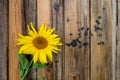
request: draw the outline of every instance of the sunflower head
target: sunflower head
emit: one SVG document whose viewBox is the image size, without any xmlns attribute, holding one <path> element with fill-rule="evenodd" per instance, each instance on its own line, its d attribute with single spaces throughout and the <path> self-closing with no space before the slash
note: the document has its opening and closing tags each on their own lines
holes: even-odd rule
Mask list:
<svg viewBox="0 0 120 80">
<path fill-rule="evenodd" d="M 57 34 L 55 34 L 53 33 L 55 29 L 54 28 L 48 29 L 48 25 L 44 24 L 41 25 L 39 31 L 37 32 L 34 27 L 31 21 L 30 25 L 27 26 L 28 30 L 28 34 L 29 35 L 25 36 L 21 34 L 19 34 L 19 38 L 17 39 L 18 41 L 17 45 L 21 45 L 20 50 L 19 48 L 19 53 L 22 54 L 29 54 L 33 55 L 33 60 L 35 64 L 39 59 L 40 63 L 45 64 L 49 62 L 47 61 L 51 61 L 52 63 L 53 58 L 52 54 L 53 52 L 55 53 L 59 53 L 57 52 L 61 50 L 57 47 L 62 45 L 61 41 L 60 43 L 60 39 Z"/>
</svg>

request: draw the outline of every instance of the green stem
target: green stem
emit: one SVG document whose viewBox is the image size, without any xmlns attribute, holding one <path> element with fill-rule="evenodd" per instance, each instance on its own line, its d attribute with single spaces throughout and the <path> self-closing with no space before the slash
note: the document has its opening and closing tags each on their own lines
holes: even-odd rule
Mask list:
<svg viewBox="0 0 120 80">
<path fill-rule="evenodd" d="M 23 80 L 24 80 L 24 79 L 28 73 L 31 65 L 32 65 L 32 61 L 34 60 L 31 60 L 29 66 L 26 70 L 24 76 L 20 79 Z"/>
</svg>

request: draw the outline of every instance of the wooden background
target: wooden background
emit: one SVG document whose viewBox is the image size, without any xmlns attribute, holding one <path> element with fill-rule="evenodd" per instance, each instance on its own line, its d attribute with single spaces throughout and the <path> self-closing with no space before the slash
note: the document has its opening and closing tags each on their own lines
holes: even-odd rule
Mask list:
<svg viewBox="0 0 120 80">
<path fill-rule="evenodd" d="M 63 50 L 57 55 L 54 55 L 54 60 L 53 64 L 49 65 L 49 68 L 40 70 L 31 70 L 29 74 L 26 79 L 27 80 L 38 80 L 42 77 L 43 77 L 47 80 L 120 80 L 120 25 L 120 0 L 0 0 L 0 80 L 19 80 L 19 71 L 18 73 L 19 68 L 18 63 L 19 65 L 17 54 L 16 56 L 17 47 L 15 47 L 16 42 L 17 34 L 20 33 L 26 34 L 26 25 L 30 23 L 31 21 L 36 27 L 37 30 L 42 22 L 50 25 L 56 27 L 56 29 L 55 33 L 58 33 L 60 37 L 61 37 L 64 44 L 61 49 Z M 71 41 L 75 41 L 74 40 L 79 37 L 80 42 L 77 42 L 77 46 L 68 46 L 68 42 L 72 44 Z"/>
</svg>

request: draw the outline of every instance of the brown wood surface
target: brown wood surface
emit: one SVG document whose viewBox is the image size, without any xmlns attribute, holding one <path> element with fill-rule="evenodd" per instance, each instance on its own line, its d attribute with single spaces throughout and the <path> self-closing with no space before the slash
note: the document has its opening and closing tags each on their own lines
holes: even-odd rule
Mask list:
<svg viewBox="0 0 120 80">
<path fill-rule="evenodd" d="M 56 33 L 57 33 L 61 39 L 61 40 L 63 43 L 64 44 L 64 33 L 63 18 L 63 7 L 64 3 L 63 5 L 63 0 L 52 0 L 52 11 L 51 9 L 52 13 L 51 11 L 52 15 L 52 26 L 56 28 L 55 34 Z M 54 57 L 53 68 L 53 79 L 51 80 L 64 80 L 64 76 L 63 78 L 64 74 L 63 68 L 64 70 L 63 66 L 64 68 L 64 55 L 63 57 L 64 53 L 64 45 L 61 47 L 60 46 L 61 50 L 56 56 L 56 54 L 54 55 L 55 59 Z"/>
<path fill-rule="evenodd" d="M 22 29 L 22 25 L 23 27 L 22 22 L 23 22 L 22 19 L 23 19 L 22 16 L 22 12 L 23 8 L 22 10 L 23 5 L 23 1 L 21 0 L 9 0 L 9 80 L 19 80 L 19 64 L 17 54 L 16 55 L 17 49 L 16 45 L 17 41 L 16 38 L 17 40 L 18 33 L 19 33 L 23 32 L 21 31 Z"/>
<path fill-rule="evenodd" d="M 64 14 L 65 20 L 64 19 L 65 25 L 65 43 L 69 43 L 73 40 L 77 38 L 78 38 L 79 33 L 81 33 L 81 38 L 79 38 L 80 42 L 81 40 L 82 46 L 83 47 L 79 48 L 80 45 L 77 41 L 77 46 L 75 47 L 69 46 L 71 47 L 65 46 L 65 75 L 64 80 L 88 80 L 90 79 L 89 72 L 90 74 L 89 69 L 89 62 L 90 64 L 89 58 L 90 54 L 89 50 L 89 31 L 87 31 L 87 28 L 89 28 L 89 0 L 76 0 L 68 1 L 70 0 L 65 0 L 64 9 L 65 7 L 64 11 L 65 15 Z M 85 46 L 83 45 L 84 43 L 88 43 L 88 45 Z M 72 33 L 72 36 L 70 36 L 70 33 Z M 85 37 L 85 33 L 87 33 L 87 34 Z M 82 31 L 81 28 L 84 28 Z"/>
<path fill-rule="evenodd" d="M 30 23 L 31 21 L 36 29 L 37 29 L 37 12 L 36 8 L 37 10 L 36 1 L 38 0 L 24 0 L 24 20 L 23 33 L 26 34 L 27 32 L 27 25 L 31 24 Z M 37 75 L 36 77 L 37 74 L 36 69 L 31 69 L 28 75 L 27 76 L 26 80 L 33 80 L 37 79 Z"/>
<path fill-rule="evenodd" d="M 39 30 L 41 24 L 44 23 L 49 25 L 50 27 L 51 25 L 51 0 L 37 0 L 37 26 Z M 51 65 L 46 69 L 39 69 L 37 72 L 37 78 L 39 79 L 43 77 L 45 80 L 52 80 L 52 65 Z"/>
<path fill-rule="evenodd" d="M 117 80 L 117 71 L 116 73 L 117 69 L 117 63 L 116 65 L 117 61 L 117 58 L 116 60 L 117 56 L 116 57 L 117 54 L 117 45 L 116 44 L 117 40 L 116 42 L 117 37 L 116 39 L 117 35 L 116 37 L 117 32 L 116 28 L 117 29 L 118 22 L 117 24 L 118 19 L 117 21 L 118 18 L 116 17 L 118 16 L 117 11 L 117 6 L 118 2 L 115 0 L 110 1 L 112 2 L 111 6 L 112 4 L 112 10 L 111 8 L 112 12 L 111 10 L 112 14 L 112 80 Z M 120 78 L 119 77 L 119 79 L 120 79 Z"/>
<path fill-rule="evenodd" d="M 41 24 L 45 23 L 52 27 L 56 27 L 55 33 L 57 33 L 61 39 L 62 43 L 63 41 L 63 46 L 61 47 L 61 51 L 57 54 L 58 55 L 54 54 L 54 59 L 53 63 L 49 65 L 50 66 L 46 69 L 35 69 L 31 70 L 27 76 L 26 80 L 40 80 L 43 76 L 45 80 L 120 80 L 120 36 L 119 38 L 120 32 L 120 0 L 0 0 L 0 38 L 1 36 L 0 43 L 0 80 L 19 80 L 19 63 L 18 58 L 16 54 L 16 52 L 18 48 L 15 46 L 17 42 L 16 40 L 18 36 L 17 34 L 20 33 L 27 34 L 27 27 L 26 27 L 31 21 L 36 26 L 34 27 L 38 30 L 39 29 Z M 65 45 L 68 43 L 72 44 L 73 39 L 74 40 L 76 41 L 79 36 L 79 41 L 81 41 L 81 47 L 79 42 L 77 40 L 77 46 L 74 47 L 70 45 L 71 46 Z M 96 28 L 95 30 L 95 26 L 96 24 Z"/>
<path fill-rule="evenodd" d="M 120 0 L 118 0 L 117 4 L 118 6 L 118 13 L 117 11 L 118 17 L 117 15 L 118 22 L 116 31 L 117 33 L 117 80 L 119 80 L 120 78 Z"/>
<path fill-rule="evenodd" d="M 0 0 L 0 38 L 1 36 L 0 41 L 0 80 L 7 80 L 8 78 L 7 69 L 8 71 L 7 66 L 8 66 L 7 57 L 8 53 L 7 55 L 8 49 L 8 1 L 7 0 L 1 1 L 3 0 Z"/>
<path fill-rule="evenodd" d="M 93 34 L 94 34 L 92 38 L 91 36 L 91 80 L 112 80 L 112 65 L 111 67 L 112 63 L 112 18 L 113 20 L 112 15 L 112 0 L 91 0 L 91 29 Z M 96 30 L 95 32 L 95 24 L 98 28 L 99 27 L 103 30 Z M 97 20 L 101 23 L 100 24 L 96 23 L 96 19 Z M 102 44 L 99 44 L 99 42 L 101 42 L 102 40 Z M 99 16 L 100 16 L 102 17 L 98 19 Z"/>
</svg>

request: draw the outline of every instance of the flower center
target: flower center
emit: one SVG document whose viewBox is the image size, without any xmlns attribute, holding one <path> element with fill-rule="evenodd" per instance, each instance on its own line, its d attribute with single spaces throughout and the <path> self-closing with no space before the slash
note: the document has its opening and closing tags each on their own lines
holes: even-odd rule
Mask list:
<svg viewBox="0 0 120 80">
<path fill-rule="evenodd" d="M 34 47 L 39 48 L 37 49 L 42 49 L 46 48 L 48 44 L 47 40 L 43 37 L 39 36 L 40 37 L 35 37 L 37 38 L 33 39 L 33 43 Z"/>
</svg>

